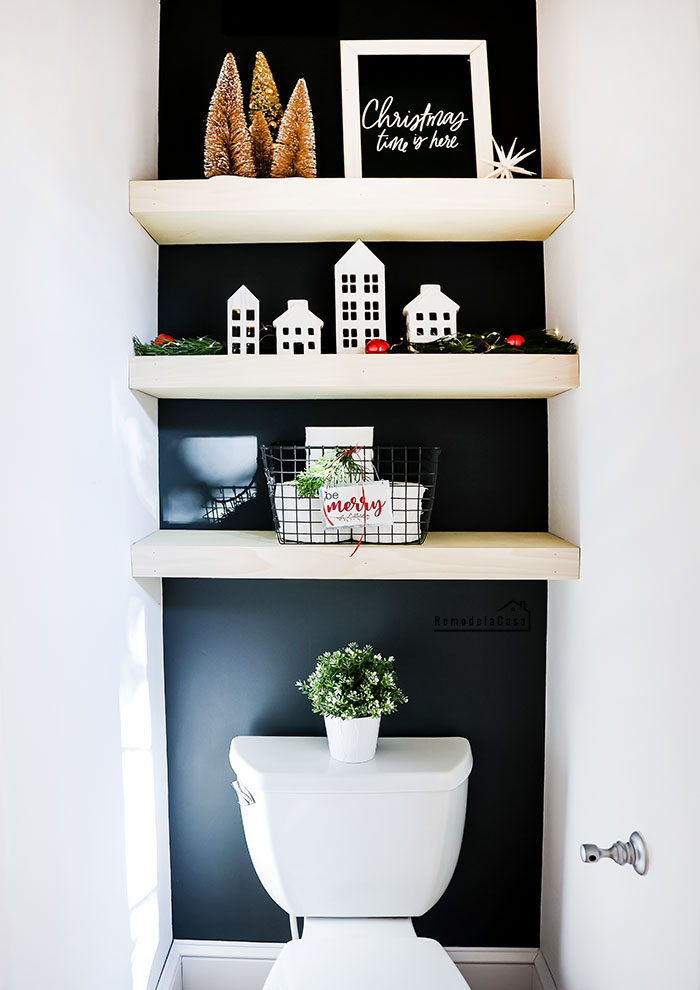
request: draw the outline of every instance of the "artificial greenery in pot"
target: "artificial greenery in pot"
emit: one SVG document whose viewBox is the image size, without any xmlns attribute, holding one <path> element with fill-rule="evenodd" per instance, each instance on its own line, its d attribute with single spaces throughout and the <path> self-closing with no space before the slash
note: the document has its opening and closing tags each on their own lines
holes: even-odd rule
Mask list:
<svg viewBox="0 0 700 990">
<path fill-rule="evenodd" d="M 338 761 L 356 763 L 370 761 L 375 753 L 381 716 L 391 714 L 407 699 L 396 683 L 393 657 L 384 658 L 369 645 L 362 647 L 353 642 L 342 649 L 325 653 L 318 657 L 316 668 L 305 681 L 297 681 L 297 687 L 310 699 L 313 712 L 324 716 L 331 756 Z"/>
</svg>

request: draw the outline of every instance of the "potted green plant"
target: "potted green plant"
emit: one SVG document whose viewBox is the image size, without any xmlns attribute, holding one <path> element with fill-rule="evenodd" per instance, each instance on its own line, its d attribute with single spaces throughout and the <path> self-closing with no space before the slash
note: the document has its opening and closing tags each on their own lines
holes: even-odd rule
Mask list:
<svg viewBox="0 0 700 990">
<path fill-rule="evenodd" d="M 316 668 L 305 681 L 297 681 L 297 687 L 310 699 L 313 712 L 324 716 L 331 757 L 342 762 L 359 763 L 371 760 L 375 754 L 381 716 L 391 714 L 407 699 L 396 683 L 393 657 L 384 658 L 369 645 L 361 647 L 353 641 L 343 649 L 325 653 L 318 657 Z"/>
</svg>

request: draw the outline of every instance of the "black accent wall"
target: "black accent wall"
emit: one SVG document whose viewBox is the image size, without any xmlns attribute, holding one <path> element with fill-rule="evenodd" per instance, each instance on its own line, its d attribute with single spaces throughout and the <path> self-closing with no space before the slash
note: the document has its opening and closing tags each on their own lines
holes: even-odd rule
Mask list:
<svg viewBox="0 0 700 990">
<path fill-rule="evenodd" d="M 258 445 L 282 440 L 303 443 L 305 426 L 373 425 L 377 445 L 419 445 L 440 447 L 436 496 L 431 525 L 433 530 L 523 530 L 538 531 L 547 529 L 547 435 L 546 402 L 528 400 L 354 401 L 167 401 L 160 402 L 159 421 L 160 443 L 160 500 L 166 504 L 172 493 L 198 484 L 181 453 L 181 442 L 187 436 L 256 436 Z M 259 462 L 256 477 L 258 495 L 220 525 L 231 529 L 273 529 L 272 514 L 262 467 Z M 164 517 L 163 528 L 201 528 L 202 523 L 172 524 Z"/>
<path fill-rule="evenodd" d="M 335 352 L 334 287 L 334 265 L 351 244 L 347 243 L 324 243 L 316 244 L 267 244 L 170 246 L 159 248 L 159 330 L 175 336 L 197 336 L 205 333 L 226 343 L 226 300 L 242 282 L 260 299 L 262 323 L 268 324 L 285 310 L 289 298 L 307 298 L 313 312 L 326 321 L 322 333 L 323 351 Z M 416 296 L 422 283 L 436 283 L 459 304 L 458 329 L 482 334 L 495 330 L 506 333 L 544 327 L 544 295 L 542 245 L 538 243 L 370 243 L 370 247 L 386 265 L 387 338 L 395 344 L 405 332 L 404 305 Z"/>
<path fill-rule="evenodd" d="M 441 901 L 415 925 L 419 933 L 450 945 L 539 945 L 546 586 L 545 582 L 369 582 L 168 580 L 164 582 L 166 679 L 174 929 L 177 938 L 285 941 L 289 936 L 288 918 L 261 887 L 247 854 L 228 758 L 230 739 L 237 734 L 323 734 L 323 722 L 293 684 L 310 672 L 316 655 L 355 639 L 397 657 L 397 675 L 410 701 L 382 725 L 382 732 L 398 735 L 465 735 L 471 740 L 475 765 L 470 779 L 465 840 L 455 877 Z M 476 620 L 493 616 L 499 614 L 530 615 L 530 631 L 474 632 Z M 451 624 L 436 626 L 436 617 Z"/>
<path fill-rule="evenodd" d="M 416 924 L 419 932 L 451 945 L 539 945 L 543 763 L 546 587 L 543 582 L 353 582 L 168 580 L 163 599 L 174 931 L 177 938 L 277 941 L 288 938 L 287 918 L 262 889 L 248 858 L 228 760 L 228 745 L 234 733 L 322 734 L 323 726 L 293 684 L 312 669 L 317 654 L 355 639 L 394 655 L 409 703 L 381 729 L 395 735 L 460 734 L 471 739 L 475 758 L 462 854 L 453 882 L 438 906 Z M 208 103 L 225 52 L 234 51 L 246 87 L 257 49 L 265 51 L 285 101 L 299 76 L 307 79 L 315 115 L 320 175 L 343 175 L 339 60 L 339 38 L 487 38 L 494 133 L 499 140 L 538 148 L 535 0 L 482 8 L 372 2 L 309 3 L 283 11 L 214 0 L 164 0 L 161 7 L 160 178 L 201 178 L 203 129 Z M 198 485 L 182 455 L 182 441 L 190 437 L 241 436 L 302 442 L 305 425 L 374 424 L 376 442 L 438 445 L 442 448 L 433 529 L 545 529 L 547 525 L 547 433 L 545 401 L 204 402 L 160 401 L 160 498 Z M 347 244 L 161 247 L 158 330 L 178 336 L 206 333 L 225 340 L 225 300 L 243 282 L 261 298 L 263 323 L 281 313 L 288 298 L 305 298 L 325 321 L 324 350 L 333 351 L 333 266 Z M 542 248 L 537 244 L 385 244 L 370 245 L 386 264 L 389 337 L 397 340 L 402 327 L 401 309 L 423 282 L 437 282 L 460 303 L 461 329 L 510 331 L 544 325 Z M 222 525 L 241 528 L 271 528 L 270 509 L 258 468 L 259 494 Z M 475 620 L 512 614 L 528 616 L 523 631 L 481 631 Z"/>
<path fill-rule="evenodd" d="M 209 102 L 225 54 L 233 51 L 247 93 L 256 51 L 265 51 L 284 105 L 299 77 L 307 81 L 315 122 L 320 176 L 343 176 L 339 39 L 487 39 L 493 133 L 501 144 L 517 136 L 527 149 L 539 148 L 536 17 L 536 0 L 511 0 L 498 4 L 427 4 L 422 0 L 335 0 L 305 0 L 304 4 L 271 5 L 240 4 L 232 0 L 161 0 L 161 28 L 159 112 L 159 178 L 201 178 L 204 125 Z M 538 150 L 525 167 L 537 173 L 540 159 Z"/>
</svg>

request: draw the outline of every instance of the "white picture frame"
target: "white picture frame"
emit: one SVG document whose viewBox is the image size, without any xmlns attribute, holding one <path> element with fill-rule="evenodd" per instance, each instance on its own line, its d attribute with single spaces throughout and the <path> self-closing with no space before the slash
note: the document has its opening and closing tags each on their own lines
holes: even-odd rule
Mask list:
<svg viewBox="0 0 700 990">
<path fill-rule="evenodd" d="M 362 162 L 358 55 L 464 55 L 469 57 L 472 88 L 472 103 L 477 177 L 484 178 L 492 171 L 492 138 L 490 96 L 486 40 L 353 40 L 340 42 L 341 60 L 342 113 L 344 141 L 344 169 L 346 178 L 362 178 Z"/>
</svg>

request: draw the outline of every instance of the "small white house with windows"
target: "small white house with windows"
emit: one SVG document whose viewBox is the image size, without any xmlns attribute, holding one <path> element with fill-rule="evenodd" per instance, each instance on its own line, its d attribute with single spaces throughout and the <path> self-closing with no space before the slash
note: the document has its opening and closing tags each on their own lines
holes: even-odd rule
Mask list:
<svg viewBox="0 0 700 990">
<path fill-rule="evenodd" d="M 322 320 L 309 310 L 307 299 L 288 300 L 288 309 L 273 321 L 276 333 L 277 354 L 296 355 L 321 354 L 321 330 L 324 324 Z"/>
<path fill-rule="evenodd" d="M 457 313 L 460 307 L 442 291 L 440 285 L 432 284 L 420 285 L 420 293 L 403 310 L 407 325 L 407 339 L 412 343 L 426 343 L 439 338 L 457 335 Z"/>
<path fill-rule="evenodd" d="M 243 284 L 228 300 L 227 304 L 228 350 L 228 355 L 245 355 L 258 354 L 260 349 L 260 312 L 259 299 Z"/>
<path fill-rule="evenodd" d="M 363 353 L 367 342 L 374 338 L 386 339 L 385 292 L 385 265 L 363 242 L 357 241 L 335 264 L 336 353 Z"/>
</svg>

